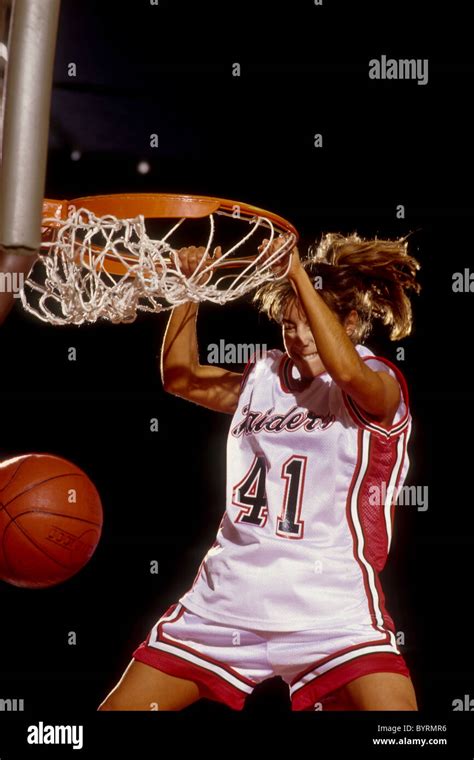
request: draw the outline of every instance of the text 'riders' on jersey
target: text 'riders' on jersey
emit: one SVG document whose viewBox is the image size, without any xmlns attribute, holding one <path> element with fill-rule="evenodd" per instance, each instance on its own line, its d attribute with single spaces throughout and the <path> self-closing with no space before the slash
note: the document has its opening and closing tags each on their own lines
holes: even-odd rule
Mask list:
<svg viewBox="0 0 474 760">
<path fill-rule="evenodd" d="M 384 605 L 384 596 L 378 576 L 385 563 L 391 541 L 396 490 L 402 487 L 409 465 L 407 445 L 412 425 L 406 383 L 399 369 L 360 344 L 355 349 L 372 370 L 387 372 L 398 379 L 402 397 L 391 427 L 385 429 L 368 419 L 325 371 L 303 385 L 291 359 L 279 350 L 268 351 L 264 358 L 249 362 L 244 373 L 238 405 L 231 423 L 227 448 L 227 483 L 226 508 L 214 543 L 204 557 L 193 584 L 179 601 L 192 612 L 225 624 L 270 631 L 283 631 L 365 625 L 394 630 L 393 622 Z"/>
</svg>

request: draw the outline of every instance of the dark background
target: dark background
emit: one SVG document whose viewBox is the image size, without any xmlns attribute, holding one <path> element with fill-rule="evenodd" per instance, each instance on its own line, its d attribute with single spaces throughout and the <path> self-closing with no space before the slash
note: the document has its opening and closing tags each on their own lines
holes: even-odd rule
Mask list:
<svg viewBox="0 0 474 760">
<path fill-rule="evenodd" d="M 133 9 L 102 2 L 63 0 L 55 69 L 46 196 L 61 198 L 113 192 L 191 192 L 240 199 L 288 217 L 302 233 L 301 250 L 327 230 L 391 238 L 412 232 L 409 248 L 421 263 L 422 294 L 414 299 L 414 332 L 405 342 L 405 361 L 399 363 L 410 388 L 413 427 L 407 485 L 429 486 L 429 510 L 399 506 L 391 555 L 382 576 L 388 607 L 406 641 L 401 648 L 411 669 L 421 709 L 449 716 L 453 700 L 474 693 L 474 662 L 468 618 L 471 593 L 474 534 L 470 480 L 473 388 L 470 369 L 472 293 L 452 293 L 452 274 L 472 265 L 472 117 L 469 109 L 473 70 L 465 19 L 455 3 L 441 16 L 427 4 L 292 4 L 199 4 L 134 2 Z M 57 587 L 36 591 L 0 585 L 3 624 L 0 631 L 2 694 L 23 697 L 33 717 L 41 704 L 54 714 L 65 706 L 93 712 L 117 680 L 152 624 L 191 584 L 204 553 L 212 543 L 224 508 L 225 440 L 230 419 L 163 393 L 156 359 L 168 315 L 140 316 L 134 324 L 52 328 L 32 319 L 17 305 L 2 329 L 1 420 L 3 456 L 42 450 L 72 459 L 90 475 L 102 495 L 105 516 L 102 540 L 91 561 L 76 577 Z M 207 344 L 220 341 L 282 346 L 279 332 L 245 300 L 225 307 L 202 304 L 199 317 L 199 341 L 204 362 Z M 429 83 L 369 80 L 368 61 L 383 54 L 396 58 L 429 58 Z M 261 685 L 247 701 L 248 711 L 289 710 L 288 690 L 278 678 Z M 396 346 L 378 329 L 368 346 L 395 362 Z M 227 712 L 227 707 L 203 700 L 187 711 L 212 715 Z M 141 159 L 152 165 L 147 176 L 136 172 Z M 323 133 L 324 149 L 313 148 L 314 133 Z M 159 133 L 159 149 L 149 148 L 149 134 Z M 159 417 L 159 433 L 149 432 L 150 417 Z M 395 218 L 397 203 L 406 206 L 406 219 Z M 77 646 L 67 646 L 68 631 L 77 632 Z M 67 349 L 77 347 L 78 361 L 68 362 Z M 241 78 L 231 76 L 234 61 L 242 64 Z M 159 560 L 159 575 L 148 573 L 151 560 Z M 77 65 L 77 78 L 67 77 L 70 62 Z M 71 150 L 80 150 L 81 160 L 71 161 Z"/>
</svg>

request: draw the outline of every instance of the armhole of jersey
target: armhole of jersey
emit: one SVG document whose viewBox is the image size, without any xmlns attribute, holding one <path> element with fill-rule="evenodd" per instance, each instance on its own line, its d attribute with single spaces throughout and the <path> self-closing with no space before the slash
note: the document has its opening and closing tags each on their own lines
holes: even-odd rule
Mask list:
<svg viewBox="0 0 474 760">
<path fill-rule="evenodd" d="M 255 364 L 255 354 L 256 353 L 252 354 L 244 368 L 242 375 L 240 386 L 239 395 L 241 394 L 245 386 L 248 377 L 251 371 Z"/>
<path fill-rule="evenodd" d="M 351 397 L 342 390 L 343 399 L 351 417 L 359 427 L 373 431 L 390 438 L 397 436 L 405 430 L 409 423 L 409 397 L 407 385 L 405 378 L 400 369 L 383 357 L 373 356 L 360 357 L 364 360 L 376 360 L 386 365 L 393 371 L 401 389 L 402 399 L 405 405 L 405 414 L 399 421 L 386 428 L 382 427 L 372 420 L 366 417 L 365 414 Z"/>
</svg>

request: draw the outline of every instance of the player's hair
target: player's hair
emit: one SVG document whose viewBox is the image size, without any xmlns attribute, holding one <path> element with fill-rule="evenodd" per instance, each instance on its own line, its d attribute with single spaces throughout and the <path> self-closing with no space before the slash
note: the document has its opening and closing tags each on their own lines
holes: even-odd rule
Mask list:
<svg viewBox="0 0 474 760">
<path fill-rule="evenodd" d="M 410 334 L 412 327 L 412 309 L 406 291 L 420 292 L 421 286 L 416 280 L 416 272 L 420 267 L 420 263 L 407 252 L 407 236 L 395 240 L 385 239 L 363 239 L 356 233 L 346 236 L 339 233 L 326 233 L 308 249 L 308 258 L 302 261 L 303 266 L 326 304 L 334 311 L 342 323 L 352 310 L 357 310 L 359 319 L 351 338 L 354 343 L 362 343 L 370 334 L 374 318 L 390 328 L 390 340 L 398 340 Z M 287 305 L 296 295 L 289 281 L 285 279 L 264 284 L 255 293 L 253 301 L 261 311 L 280 324 Z M 321 278 L 322 288 L 318 288 L 317 276 Z"/>
</svg>

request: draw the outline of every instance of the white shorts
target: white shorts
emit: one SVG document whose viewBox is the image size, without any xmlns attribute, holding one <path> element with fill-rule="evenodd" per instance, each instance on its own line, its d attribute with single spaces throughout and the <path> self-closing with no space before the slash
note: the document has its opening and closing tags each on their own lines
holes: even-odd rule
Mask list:
<svg viewBox="0 0 474 760">
<path fill-rule="evenodd" d="M 363 625 L 346 629 L 342 622 L 340 631 L 314 629 L 292 632 L 266 632 L 227 626 L 204 618 L 191 612 L 178 602 L 170 607 L 152 628 L 146 639 L 132 654 L 135 659 L 171 675 L 193 681 L 198 685 L 200 696 L 224 703 L 232 709 L 242 710 L 247 697 L 261 681 L 279 675 L 289 686 L 292 710 L 337 709 L 350 709 L 337 690 L 354 679 L 373 672 L 395 672 L 411 677 L 406 664 L 396 645 L 393 631 Z"/>
</svg>

